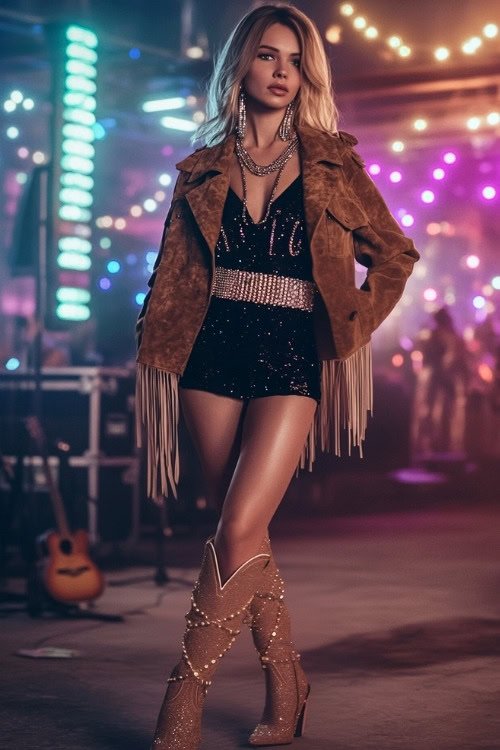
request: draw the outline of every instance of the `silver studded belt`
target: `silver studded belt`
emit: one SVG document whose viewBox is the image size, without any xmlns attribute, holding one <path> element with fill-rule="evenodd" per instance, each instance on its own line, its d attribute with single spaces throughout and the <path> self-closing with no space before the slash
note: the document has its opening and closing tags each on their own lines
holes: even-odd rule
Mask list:
<svg viewBox="0 0 500 750">
<path fill-rule="evenodd" d="M 238 301 L 246 301 L 263 304 L 294 308 L 312 312 L 316 287 L 314 282 L 290 277 L 216 267 L 213 294 L 223 298 Z"/>
</svg>

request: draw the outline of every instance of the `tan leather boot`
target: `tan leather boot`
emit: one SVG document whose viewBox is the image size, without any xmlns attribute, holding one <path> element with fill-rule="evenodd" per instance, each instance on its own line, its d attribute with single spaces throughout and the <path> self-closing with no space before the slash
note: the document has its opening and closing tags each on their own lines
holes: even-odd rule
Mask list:
<svg viewBox="0 0 500 750">
<path fill-rule="evenodd" d="M 167 691 L 159 715 L 151 750 L 198 750 L 201 739 L 201 719 L 204 700 L 219 660 L 229 649 L 240 632 L 240 628 L 256 589 L 261 581 L 264 569 L 269 563 L 269 553 L 260 553 L 243 563 L 222 586 L 216 552 L 212 536 L 206 543 L 200 573 L 191 596 L 191 609 L 186 615 L 187 625 L 182 641 L 182 657 L 169 676 Z"/>
<path fill-rule="evenodd" d="M 284 600 L 284 586 L 271 549 L 269 537 L 266 536 L 260 551 L 270 555 L 270 562 L 266 567 L 262 581 L 250 605 L 251 620 L 244 619 L 251 627 L 253 640 L 265 673 L 266 685 L 266 702 L 261 720 L 249 738 L 249 745 L 262 746 L 290 744 L 295 736 L 301 736 L 304 730 L 310 685 L 300 663 L 300 654 L 294 649 L 292 641 L 290 615 Z"/>
</svg>

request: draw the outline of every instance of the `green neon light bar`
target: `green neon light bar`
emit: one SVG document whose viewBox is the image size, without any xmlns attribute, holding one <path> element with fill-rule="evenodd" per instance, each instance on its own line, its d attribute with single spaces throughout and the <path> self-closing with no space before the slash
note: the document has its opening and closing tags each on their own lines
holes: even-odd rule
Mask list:
<svg viewBox="0 0 500 750">
<path fill-rule="evenodd" d="M 85 175 L 90 174 L 94 169 L 94 164 L 92 160 L 78 156 L 65 154 L 62 158 L 61 163 L 62 168 L 68 171 L 74 171 L 83 173 Z"/>
<path fill-rule="evenodd" d="M 66 54 L 68 58 L 73 58 L 81 60 L 94 65 L 97 61 L 97 54 L 94 50 L 80 44 L 72 42 L 66 48 Z"/>
<path fill-rule="evenodd" d="M 74 287 L 59 287 L 56 293 L 56 297 L 59 302 L 66 302 L 71 303 L 84 304 L 90 302 L 90 293 L 88 290 Z"/>
<path fill-rule="evenodd" d="M 59 197 L 62 203 L 70 203 L 80 207 L 87 208 L 93 204 L 93 197 L 89 192 L 75 188 L 62 188 L 59 193 Z"/>
<path fill-rule="evenodd" d="M 72 25 L 66 31 L 66 37 L 68 41 L 80 43 L 91 48 L 95 48 L 98 43 L 98 38 L 93 32 L 80 26 Z"/>
<path fill-rule="evenodd" d="M 65 187 L 76 187 L 84 190 L 91 191 L 94 186 L 94 181 L 92 177 L 75 172 L 66 172 L 61 175 L 60 182 Z"/>
<path fill-rule="evenodd" d="M 88 270 L 91 266 L 91 259 L 86 255 L 75 253 L 61 253 L 58 257 L 57 262 L 60 267 L 66 269 L 82 271 Z"/>
<path fill-rule="evenodd" d="M 85 77 L 81 76 L 71 75 L 66 76 L 66 86 L 69 91 L 75 91 L 80 92 L 91 95 L 95 94 L 97 88 L 95 82 Z"/>
<path fill-rule="evenodd" d="M 65 123 L 62 129 L 62 133 L 64 137 L 69 138 L 80 140 L 91 143 L 95 140 L 95 134 L 92 128 L 87 126 L 71 123 Z"/>
<path fill-rule="evenodd" d="M 68 107 L 73 108 L 73 107 L 92 112 L 96 110 L 96 98 L 86 93 L 75 91 L 68 91 L 64 94 L 63 103 Z"/>
<path fill-rule="evenodd" d="M 90 315 L 90 310 L 87 306 L 83 305 L 67 303 L 60 303 L 56 309 L 56 315 L 61 319 L 79 321 L 84 321 L 89 319 Z"/>
<path fill-rule="evenodd" d="M 83 222 L 87 222 L 91 221 L 91 213 L 88 209 L 79 207 L 79 206 L 71 204 L 64 204 L 60 206 L 58 213 L 60 218 L 67 221 Z"/>
<path fill-rule="evenodd" d="M 61 237 L 58 242 L 58 247 L 61 252 L 75 252 L 87 254 L 91 252 L 92 248 L 92 244 L 89 240 L 74 236 L 68 236 L 64 237 Z"/>
<path fill-rule="evenodd" d="M 90 159 L 94 157 L 95 153 L 95 149 L 91 144 L 80 141 L 67 139 L 62 142 L 62 149 L 63 153 L 68 154 L 79 156 Z"/>
<path fill-rule="evenodd" d="M 73 59 L 69 59 L 66 63 L 65 69 L 68 74 L 78 76 L 83 76 L 86 78 L 92 79 L 96 77 L 97 73 L 96 69 L 94 66 L 80 60 Z"/>
</svg>

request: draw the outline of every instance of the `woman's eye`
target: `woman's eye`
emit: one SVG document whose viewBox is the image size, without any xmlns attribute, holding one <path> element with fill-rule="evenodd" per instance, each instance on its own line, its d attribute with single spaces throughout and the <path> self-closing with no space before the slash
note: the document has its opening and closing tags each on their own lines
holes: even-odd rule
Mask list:
<svg viewBox="0 0 500 750">
<path fill-rule="evenodd" d="M 274 56 L 270 53 L 259 53 L 258 56 L 260 58 L 270 58 L 268 57 L 274 58 Z M 297 59 L 292 61 L 293 63 L 296 67 L 300 67 L 300 60 Z"/>
</svg>

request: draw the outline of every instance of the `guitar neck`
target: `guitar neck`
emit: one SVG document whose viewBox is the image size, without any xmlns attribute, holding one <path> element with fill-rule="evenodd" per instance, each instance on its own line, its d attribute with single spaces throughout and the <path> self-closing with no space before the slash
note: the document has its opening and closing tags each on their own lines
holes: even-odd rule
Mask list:
<svg viewBox="0 0 500 750">
<path fill-rule="evenodd" d="M 53 476 L 48 457 L 45 452 L 42 456 L 45 476 L 54 513 L 58 530 L 61 536 L 69 536 L 71 532 L 70 531 L 62 498 Z"/>
<path fill-rule="evenodd" d="M 49 464 L 45 434 L 37 417 L 29 416 L 26 421 L 27 428 L 32 438 L 35 442 L 42 459 L 42 464 L 57 525 L 60 535 L 66 537 L 71 534 L 68 524 L 65 510 L 61 495 Z"/>
</svg>

